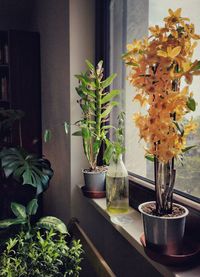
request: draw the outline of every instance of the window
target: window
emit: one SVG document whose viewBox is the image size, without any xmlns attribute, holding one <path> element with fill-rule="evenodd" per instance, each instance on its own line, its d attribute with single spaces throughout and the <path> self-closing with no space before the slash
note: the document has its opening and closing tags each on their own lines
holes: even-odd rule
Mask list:
<svg viewBox="0 0 200 277">
<path fill-rule="evenodd" d="M 134 88 L 130 85 L 126 79 L 128 73 L 120 56 L 126 51 L 126 44 L 132 42 L 133 39 L 140 39 L 144 36 L 148 36 L 148 26 L 163 24 L 162 20 L 167 14 L 170 7 L 173 11 L 181 6 L 183 16 L 189 17 L 196 28 L 196 33 L 200 34 L 200 18 L 198 14 L 200 6 L 199 0 L 168 0 L 160 2 L 159 0 L 112 0 L 110 6 L 110 57 L 110 72 L 116 72 L 118 76 L 113 85 L 114 87 L 123 90 L 119 100 L 121 105 L 112 112 L 111 123 L 115 125 L 118 111 L 117 109 L 124 110 L 126 114 L 125 141 L 126 150 L 125 157 L 125 163 L 128 170 L 133 173 L 147 178 L 153 181 L 153 163 L 144 159 L 145 147 L 145 142 L 139 142 L 138 130 L 134 127 L 133 114 L 139 110 L 137 103 L 132 101 L 134 94 Z M 192 114 L 199 124 L 199 127 L 195 135 L 191 135 L 188 140 L 188 145 L 197 145 L 197 147 L 189 151 L 185 156 L 185 161 L 183 166 L 177 162 L 177 166 L 176 189 L 197 199 L 200 198 L 200 137 L 200 77 L 196 76 L 189 90 L 194 92 L 194 97 L 198 103 L 196 111 Z M 200 41 L 193 58 L 200 59 Z"/>
</svg>

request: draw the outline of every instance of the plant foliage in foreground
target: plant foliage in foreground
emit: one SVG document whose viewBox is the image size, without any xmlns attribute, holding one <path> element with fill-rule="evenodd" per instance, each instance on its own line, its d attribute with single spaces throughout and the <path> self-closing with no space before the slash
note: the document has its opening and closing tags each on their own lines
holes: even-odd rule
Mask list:
<svg viewBox="0 0 200 277">
<path fill-rule="evenodd" d="M 32 222 L 31 217 L 36 214 L 38 207 L 37 199 L 32 199 L 27 205 L 26 207 L 18 203 L 14 202 L 11 203 L 11 209 L 16 218 L 1 220 L 0 223 L 0 228 L 7 228 L 12 225 L 16 225 L 20 227 L 20 231 L 14 236 L 12 236 L 7 240 L 1 244 L 1 249 L 3 249 L 0 258 L 0 276 L 11 277 L 47 277 L 71 276 L 75 277 L 78 276 L 81 269 L 80 265 L 81 259 L 81 255 L 83 251 L 79 240 L 67 239 L 69 235 L 65 224 L 58 218 L 51 216 L 47 216 L 39 219 L 37 223 L 33 225 Z"/>
<path fill-rule="evenodd" d="M 78 276 L 81 269 L 79 265 L 81 260 L 81 253 L 83 252 L 79 241 L 72 240 L 69 245 L 66 241 L 66 234 L 57 233 L 52 229 L 45 231 L 34 229 L 28 237 L 24 230 L 14 237 L 8 240 L 5 245 L 5 249 L 2 254 L 0 260 L 0 276 L 11 277 L 45 277 Z"/>
</svg>

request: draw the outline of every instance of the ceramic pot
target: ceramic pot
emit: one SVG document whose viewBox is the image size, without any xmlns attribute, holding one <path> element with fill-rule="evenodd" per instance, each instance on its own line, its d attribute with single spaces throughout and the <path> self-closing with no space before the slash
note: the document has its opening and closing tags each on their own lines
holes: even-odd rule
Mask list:
<svg viewBox="0 0 200 277">
<path fill-rule="evenodd" d="M 86 191 L 93 191 L 98 192 L 105 191 L 105 186 L 106 170 L 101 172 L 95 172 L 91 171 L 91 172 L 86 170 L 82 170 L 84 176 L 85 188 Z"/>
<path fill-rule="evenodd" d="M 184 236 L 185 228 L 186 216 L 189 214 L 188 209 L 178 204 L 174 204 L 180 207 L 186 211 L 182 215 L 174 217 L 162 217 L 149 214 L 143 211 L 143 207 L 151 203 L 155 203 L 155 200 L 150 202 L 146 202 L 141 204 L 138 208 L 141 213 L 143 219 L 144 231 L 146 246 L 152 250 L 161 253 L 168 255 L 176 254 L 180 254 L 182 246 L 182 241 Z"/>
</svg>

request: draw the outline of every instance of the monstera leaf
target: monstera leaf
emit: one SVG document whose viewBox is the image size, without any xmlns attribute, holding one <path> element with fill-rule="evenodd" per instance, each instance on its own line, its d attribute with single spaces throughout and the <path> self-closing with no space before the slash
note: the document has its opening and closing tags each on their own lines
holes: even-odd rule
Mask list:
<svg viewBox="0 0 200 277">
<path fill-rule="evenodd" d="M 32 186 L 36 188 L 36 193 L 37 195 L 47 189 L 50 180 L 53 174 L 53 170 L 51 168 L 50 162 L 47 160 L 42 158 L 38 158 L 36 155 L 28 154 L 22 149 L 12 148 L 4 148 L 0 153 L 1 165 L 4 172 L 6 178 L 12 177 L 23 184 L 27 184 Z"/>
</svg>

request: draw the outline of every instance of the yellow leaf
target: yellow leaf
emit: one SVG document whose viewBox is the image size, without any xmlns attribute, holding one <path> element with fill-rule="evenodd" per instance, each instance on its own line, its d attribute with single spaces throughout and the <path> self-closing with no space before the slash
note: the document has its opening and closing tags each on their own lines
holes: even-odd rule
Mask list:
<svg viewBox="0 0 200 277">
<path fill-rule="evenodd" d="M 170 48 L 171 47 L 167 48 L 168 56 L 173 59 L 180 54 L 181 50 L 181 46 L 178 46 L 172 49 Z"/>
<path fill-rule="evenodd" d="M 191 63 L 187 62 L 182 62 L 182 67 L 184 72 L 185 72 L 189 71 L 191 67 Z"/>
<path fill-rule="evenodd" d="M 174 16 L 179 17 L 180 17 L 182 9 L 180 8 L 179 8 L 174 12 Z"/>
<path fill-rule="evenodd" d="M 158 56 L 161 56 L 166 58 L 168 56 L 166 52 L 161 50 L 158 50 L 157 53 Z"/>
<path fill-rule="evenodd" d="M 187 95 L 189 87 L 187 86 L 186 86 L 181 90 L 181 94 L 186 95 Z"/>
<path fill-rule="evenodd" d="M 147 103 L 147 99 L 140 94 L 138 94 L 134 97 L 133 101 L 138 100 L 139 101 L 141 106 L 142 106 Z"/>
</svg>

